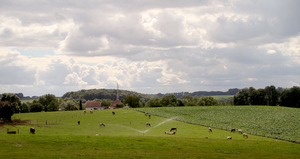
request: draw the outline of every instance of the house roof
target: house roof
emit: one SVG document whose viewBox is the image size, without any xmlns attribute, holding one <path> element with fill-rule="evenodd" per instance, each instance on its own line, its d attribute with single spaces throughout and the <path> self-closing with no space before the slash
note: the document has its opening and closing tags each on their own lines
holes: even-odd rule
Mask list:
<svg viewBox="0 0 300 159">
<path fill-rule="evenodd" d="M 116 104 L 121 103 L 121 104 L 123 103 L 119 100 L 115 100 L 109 107 L 115 107 Z"/>
<path fill-rule="evenodd" d="M 86 107 L 101 107 L 102 106 L 102 102 L 87 102 L 85 106 Z"/>
</svg>

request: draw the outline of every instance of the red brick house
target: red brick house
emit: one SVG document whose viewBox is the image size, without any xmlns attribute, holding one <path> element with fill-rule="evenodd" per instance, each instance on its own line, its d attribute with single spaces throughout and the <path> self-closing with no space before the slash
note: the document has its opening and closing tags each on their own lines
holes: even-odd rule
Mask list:
<svg viewBox="0 0 300 159">
<path fill-rule="evenodd" d="M 103 103 L 101 102 L 86 102 L 85 109 L 88 110 L 103 109 L 104 109 Z"/>
</svg>

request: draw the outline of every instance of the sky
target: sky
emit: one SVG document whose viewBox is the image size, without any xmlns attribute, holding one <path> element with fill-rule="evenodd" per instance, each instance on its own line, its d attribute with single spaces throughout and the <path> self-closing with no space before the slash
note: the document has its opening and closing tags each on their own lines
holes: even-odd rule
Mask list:
<svg viewBox="0 0 300 159">
<path fill-rule="evenodd" d="M 257 89 L 272 85 L 287 88 L 300 85 L 300 0 L 294 0 L 163 0 L 112 0 L 63 0 L 0 0 L 0 93 L 22 93 L 26 96 L 38 96 L 49 94 L 61 96 L 66 92 L 91 89 L 116 89 L 118 84 L 120 89 L 150 94 L 180 92 L 209 91 L 226 91 L 231 88 L 238 88 L 253 87 Z"/>
</svg>

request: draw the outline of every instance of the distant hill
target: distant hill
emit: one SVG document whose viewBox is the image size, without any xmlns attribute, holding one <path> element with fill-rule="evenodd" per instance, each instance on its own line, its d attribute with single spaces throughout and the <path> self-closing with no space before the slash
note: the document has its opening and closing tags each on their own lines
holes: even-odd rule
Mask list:
<svg viewBox="0 0 300 159">
<path fill-rule="evenodd" d="M 132 91 L 123 90 L 119 90 L 119 98 L 120 100 L 124 100 L 126 96 L 136 96 L 140 98 L 141 100 L 146 102 L 153 98 L 161 97 L 165 95 L 173 94 L 178 98 L 182 97 L 184 95 L 191 94 L 189 95 L 201 97 L 202 96 L 206 96 L 227 95 L 235 95 L 238 91 L 240 89 L 235 88 L 234 89 L 230 89 L 226 92 L 216 91 L 199 91 L 191 93 L 187 92 L 173 93 L 160 94 L 162 93 L 154 94 L 144 94 Z M 62 98 L 69 98 L 85 100 L 94 100 L 95 98 L 100 99 L 108 99 L 115 100 L 116 98 L 117 90 L 115 89 L 93 89 L 89 90 L 82 90 L 75 92 L 68 92 L 63 95 Z"/>
</svg>

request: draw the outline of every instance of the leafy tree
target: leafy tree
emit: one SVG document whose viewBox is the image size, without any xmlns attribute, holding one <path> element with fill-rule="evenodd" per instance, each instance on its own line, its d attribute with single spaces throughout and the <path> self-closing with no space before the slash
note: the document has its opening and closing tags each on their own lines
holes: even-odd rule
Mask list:
<svg viewBox="0 0 300 159">
<path fill-rule="evenodd" d="M 197 104 L 196 103 L 192 101 L 188 101 L 186 104 L 186 106 L 197 106 Z"/>
<path fill-rule="evenodd" d="M 179 99 L 177 99 L 177 104 L 175 105 L 180 106 L 185 106 L 185 104 Z"/>
<path fill-rule="evenodd" d="M 149 100 L 146 104 L 146 107 L 162 107 L 161 102 L 160 104 L 159 98 L 157 98 Z"/>
<path fill-rule="evenodd" d="M 29 112 L 29 108 L 27 104 L 26 103 L 22 103 L 20 107 L 20 112 L 23 113 L 28 113 Z"/>
<path fill-rule="evenodd" d="M 289 89 L 284 89 L 281 94 L 280 99 L 280 105 L 283 106 L 293 107 L 300 108 L 300 87 L 295 86 Z"/>
<path fill-rule="evenodd" d="M 38 102 L 32 102 L 34 103 L 30 104 L 30 109 L 29 107 L 30 111 L 31 112 L 41 112 L 44 108 L 44 106 Z"/>
<path fill-rule="evenodd" d="M 267 105 L 274 106 L 276 106 L 278 104 L 279 98 L 279 94 L 280 96 L 278 89 L 277 91 L 276 87 L 271 85 L 272 86 L 269 86 L 265 87 L 265 90 L 266 94 L 265 99 L 267 103 Z"/>
<path fill-rule="evenodd" d="M 104 106 L 109 106 L 115 101 L 108 99 L 103 99 L 102 102 Z"/>
<path fill-rule="evenodd" d="M 236 105 L 249 105 L 249 97 L 248 99 L 249 95 L 249 89 L 247 88 L 243 88 L 242 90 L 241 88 L 233 98 L 233 104 Z"/>
<path fill-rule="evenodd" d="M 115 106 L 118 108 L 123 108 L 124 106 L 125 105 L 121 103 L 117 103 Z"/>
<path fill-rule="evenodd" d="M 70 100 L 66 101 L 62 103 L 61 102 L 60 108 L 61 106 L 62 110 L 78 110 L 78 107 L 76 102 L 74 101 L 76 100 Z"/>
<path fill-rule="evenodd" d="M 129 96 L 125 97 L 124 105 L 125 104 L 129 104 L 127 105 L 133 107 L 131 108 L 135 108 L 139 107 L 139 104 L 140 98 L 135 96 Z"/>
<path fill-rule="evenodd" d="M 10 93 L 3 93 L 0 99 L 1 102 L 0 107 L 0 118 L 2 118 L 6 120 L 11 121 L 11 117 L 14 113 L 15 112 L 19 112 L 20 99 L 19 98 L 17 95 Z"/>
<path fill-rule="evenodd" d="M 79 106 L 79 110 L 83 110 L 82 107 L 82 100 L 80 100 Z"/>
<path fill-rule="evenodd" d="M 177 97 L 175 95 L 171 94 L 170 95 L 166 95 L 162 97 L 160 101 L 163 107 L 164 106 L 176 106 L 177 101 Z"/>
<path fill-rule="evenodd" d="M 47 106 L 47 110 L 50 111 L 58 111 L 58 105 L 55 101 L 51 101 L 51 103 Z"/>
<path fill-rule="evenodd" d="M 46 112 L 47 110 L 48 105 L 53 101 L 54 102 L 55 102 L 56 105 L 58 105 L 58 100 L 55 95 L 51 94 L 47 94 L 42 96 L 38 99 L 38 102 L 44 106 Z"/>
<path fill-rule="evenodd" d="M 209 96 L 203 96 L 205 97 L 201 97 L 198 103 L 199 106 L 214 106 L 218 105 L 218 101 L 214 98 Z"/>
</svg>

